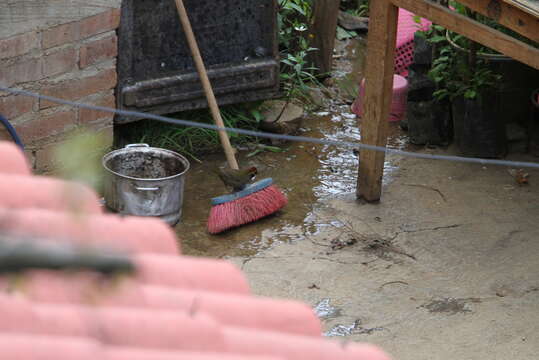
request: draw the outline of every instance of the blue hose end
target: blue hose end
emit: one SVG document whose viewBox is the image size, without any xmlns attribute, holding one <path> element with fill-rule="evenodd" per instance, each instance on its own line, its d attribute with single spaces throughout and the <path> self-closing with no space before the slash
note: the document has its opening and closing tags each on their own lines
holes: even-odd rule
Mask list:
<svg viewBox="0 0 539 360">
<path fill-rule="evenodd" d="M 14 141 L 24 152 L 24 146 L 21 140 L 16 131 L 9 121 L 2 115 L 0 113 L 0 121 L 4 126 L 7 130 Z"/>
</svg>

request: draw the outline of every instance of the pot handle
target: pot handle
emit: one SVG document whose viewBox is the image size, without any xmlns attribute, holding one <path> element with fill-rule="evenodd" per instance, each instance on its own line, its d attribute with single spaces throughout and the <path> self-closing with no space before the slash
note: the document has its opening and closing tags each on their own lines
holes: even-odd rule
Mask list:
<svg viewBox="0 0 539 360">
<path fill-rule="evenodd" d="M 159 189 L 159 187 L 136 187 L 136 190 L 143 191 L 158 191 Z"/>
<path fill-rule="evenodd" d="M 129 148 L 142 147 L 149 147 L 149 145 L 145 143 L 137 143 L 135 144 L 130 144 L 125 146 L 125 148 Z"/>
</svg>

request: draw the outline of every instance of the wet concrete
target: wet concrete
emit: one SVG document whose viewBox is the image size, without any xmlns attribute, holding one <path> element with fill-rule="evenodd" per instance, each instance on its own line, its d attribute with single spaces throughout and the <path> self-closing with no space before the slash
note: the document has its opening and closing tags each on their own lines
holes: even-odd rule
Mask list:
<svg viewBox="0 0 539 360">
<path fill-rule="evenodd" d="M 184 212 L 182 223 L 175 229 L 182 240 L 183 252 L 196 255 L 207 255 L 216 257 L 246 255 L 253 255 L 269 247 L 275 242 L 301 240 L 307 234 L 314 234 L 331 224 L 321 223 L 312 217 L 313 210 L 322 205 L 319 200 L 347 195 L 355 190 L 357 176 L 358 158 L 352 150 L 312 144 L 298 143 L 290 143 L 283 146 L 288 151 L 281 153 L 266 152 L 247 159 L 244 152 L 239 158 L 241 166 L 256 166 L 259 171 L 257 179 L 271 177 L 289 198 L 289 205 L 281 212 L 268 218 L 218 236 L 207 235 L 205 227 L 210 207 L 210 198 L 224 194 L 228 191 L 211 169 L 225 164 L 222 155 L 216 155 L 205 159 L 203 164 L 192 164 L 192 168 L 187 176 L 184 203 Z M 357 121 L 346 105 L 336 107 L 330 114 L 321 113 L 305 120 L 301 135 L 351 141 L 358 140 Z"/>
<path fill-rule="evenodd" d="M 224 164 L 222 155 L 206 160 L 204 164 L 194 166 L 188 179 L 183 223 L 176 228 L 185 254 L 226 258 L 241 267 L 248 278 L 254 293 L 259 295 L 297 299 L 311 304 L 323 323 L 325 336 L 378 344 L 398 360 L 465 359 L 536 359 L 539 352 L 539 259 L 539 185 L 539 170 L 529 170 L 530 182 L 529 186 L 519 186 L 506 168 L 395 157 L 388 158 L 382 203 L 375 205 L 358 202 L 355 197 L 357 158 L 350 150 L 291 143 L 286 153 L 265 153 L 250 159 L 241 158 L 242 163 L 260 166 L 262 177 L 272 176 L 289 196 L 290 204 L 279 214 L 220 236 L 209 236 L 205 230 L 210 197 L 224 193 L 224 187 L 208 170 L 213 166 Z M 317 113 L 305 121 L 303 135 L 351 140 L 360 137 L 348 103 L 333 103 L 327 113 Z M 391 145 L 424 152 L 454 154 L 454 149 L 417 149 L 409 147 L 398 126 L 392 124 Z M 509 159 L 538 162 L 538 158 L 531 155 L 511 155 Z"/>
<path fill-rule="evenodd" d="M 280 153 L 267 152 L 248 158 L 249 151 L 240 152 L 238 159 L 241 166 L 257 166 L 259 173 L 257 179 L 271 177 L 289 198 L 289 204 L 283 211 L 257 222 L 217 236 L 209 235 L 205 229 L 212 197 L 226 194 L 227 190 L 218 178 L 211 170 L 220 166 L 227 166 L 223 155 L 206 156 L 202 164 L 193 163 L 186 181 L 182 221 L 176 228 L 178 236 L 182 239 L 183 250 L 185 254 L 216 257 L 241 256 L 251 256 L 269 248 L 275 243 L 302 240 L 306 236 L 319 233 L 322 229 L 338 225 L 335 221 L 321 222 L 313 215 L 316 209 L 324 206 L 321 200 L 348 196 L 355 191 L 357 179 L 358 157 L 352 149 L 304 143 L 288 143 L 280 146 L 287 151 Z M 366 44 L 363 39 L 339 43 L 337 49 L 337 67 L 329 90 L 333 96 L 325 109 L 310 114 L 305 119 L 298 135 L 354 142 L 360 140 L 357 116 L 351 112 L 351 103 L 355 98 L 352 94 L 357 92 L 357 86 L 363 65 L 362 50 Z M 407 146 L 407 140 L 397 124 L 391 124 L 390 145 L 402 149 Z M 391 180 L 391 175 L 398 167 L 389 160 L 386 165 L 385 184 Z"/>
</svg>

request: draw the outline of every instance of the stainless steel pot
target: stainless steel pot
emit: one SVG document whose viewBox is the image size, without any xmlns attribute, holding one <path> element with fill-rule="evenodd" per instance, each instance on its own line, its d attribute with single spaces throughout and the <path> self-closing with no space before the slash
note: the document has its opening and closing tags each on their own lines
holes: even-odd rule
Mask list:
<svg viewBox="0 0 539 360">
<path fill-rule="evenodd" d="M 189 163 L 186 158 L 175 152 L 164 149 L 150 147 L 146 144 L 131 144 L 122 149 L 112 151 L 103 157 L 102 163 L 107 172 L 105 182 L 104 194 L 107 207 L 114 211 L 127 215 L 146 216 L 158 217 L 173 226 L 180 221 L 182 210 L 185 175 L 189 168 Z"/>
</svg>

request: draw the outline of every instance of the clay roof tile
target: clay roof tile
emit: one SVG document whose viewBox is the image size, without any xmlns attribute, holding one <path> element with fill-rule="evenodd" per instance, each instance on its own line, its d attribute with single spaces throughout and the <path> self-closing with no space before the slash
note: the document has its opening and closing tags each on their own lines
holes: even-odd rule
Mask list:
<svg viewBox="0 0 539 360">
<path fill-rule="evenodd" d="M 382 351 L 372 346 L 356 344 L 345 345 L 322 338 L 320 321 L 308 306 L 294 301 L 274 300 L 251 296 L 245 276 L 234 264 L 219 260 L 179 256 L 179 241 L 172 230 L 159 220 L 104 214 L 96 192 L 82 185 L 41 176 L 32 176 L 22 152 L 12 144 L 0 142 L 0 233 L 13 235 L 104 247 L 103 252 L 115 249 L 127 252 L 137 267 L 135 275 L 119 281 L 104 281 L 101 275 L 86 272 L 70 273 L 36 270 L 27 272 L 22 282 L 12 277 L 0 276 L 0 353 L 3 358 L 26 360 L 188 360 L 259 360 L 332 359 L 383 360 L 389 359 Z"/>
</svg>

